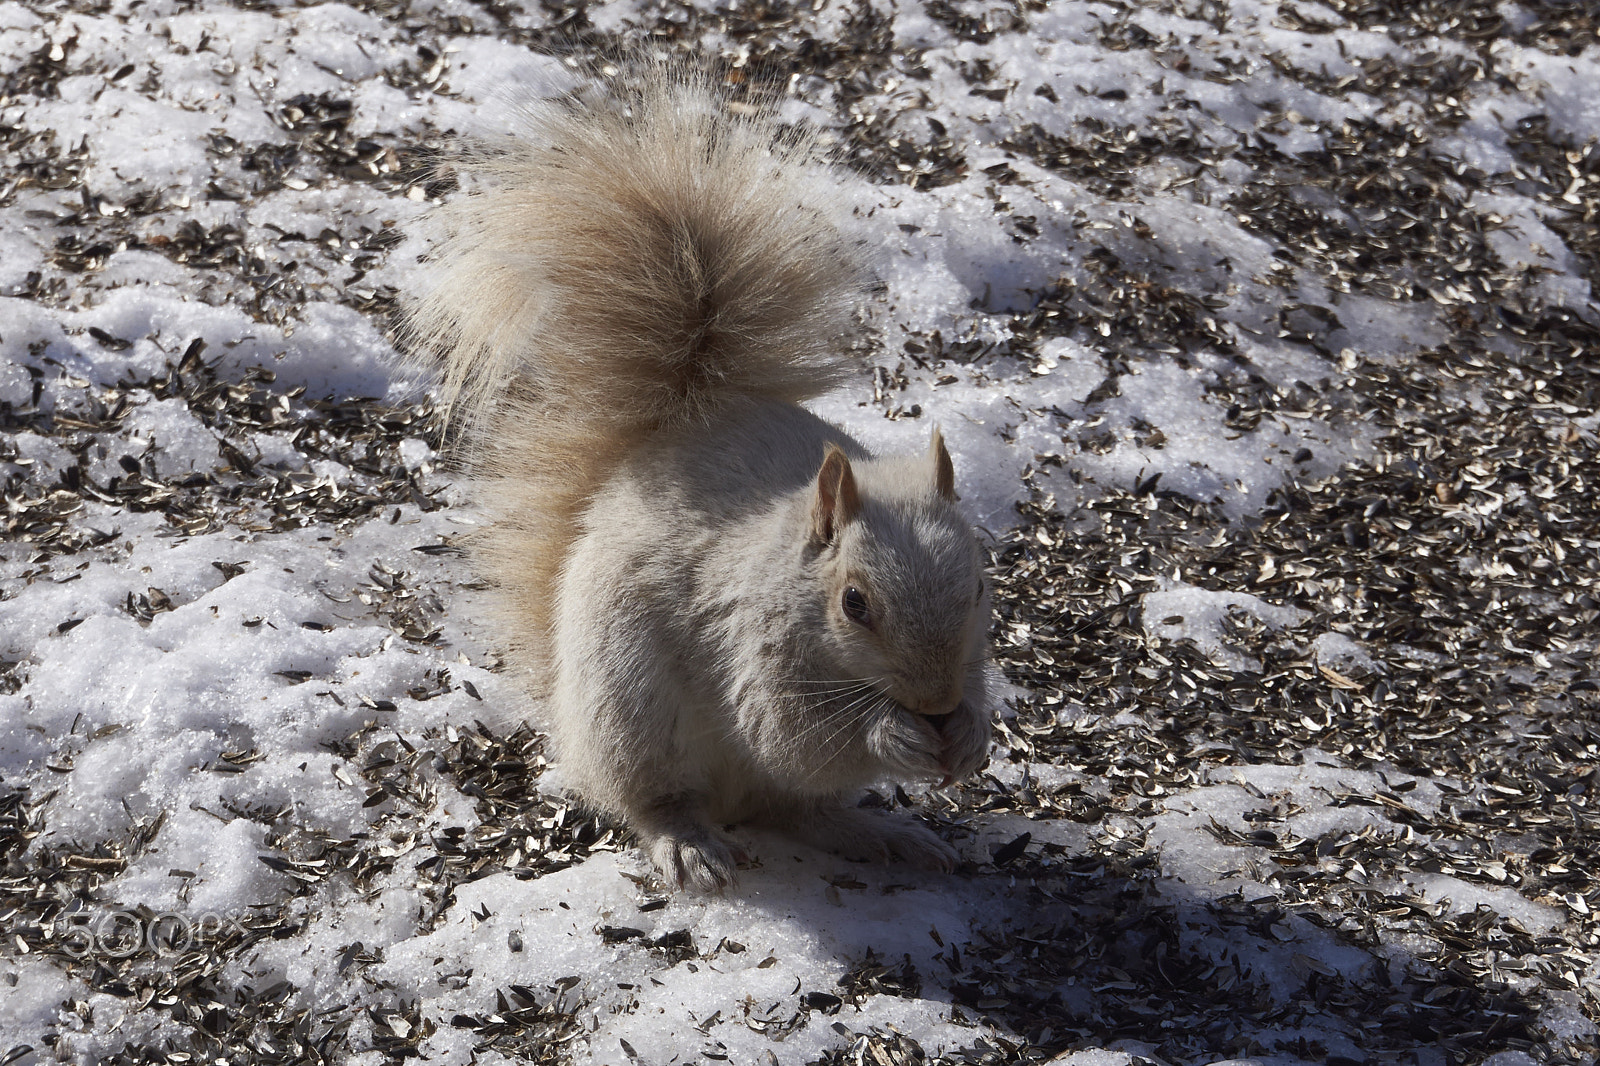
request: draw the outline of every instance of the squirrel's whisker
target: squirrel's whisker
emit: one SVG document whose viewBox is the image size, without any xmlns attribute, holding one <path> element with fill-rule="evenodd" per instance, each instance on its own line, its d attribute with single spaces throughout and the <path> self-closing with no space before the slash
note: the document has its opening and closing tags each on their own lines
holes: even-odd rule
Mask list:
<svg viewBox="0 0 1600 1066">
<path fill-rule="evenodd" d="M 823 717 L 811 723 L 795 736 L 787 738 L 786 747 L 793 752 L 799 752 L 803 744 L 816 733 L 829 725 L 852 717 L 852 713 L 860 707 L 869 703 L 876 697 L 880 695 L 875 688 L 861 694 L 843 706 L 833 709 Z"/>
</svg>

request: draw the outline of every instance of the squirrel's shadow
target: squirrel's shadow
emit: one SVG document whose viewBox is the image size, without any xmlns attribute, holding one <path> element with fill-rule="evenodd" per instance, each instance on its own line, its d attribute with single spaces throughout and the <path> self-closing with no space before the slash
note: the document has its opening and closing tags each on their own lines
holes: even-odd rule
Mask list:
<svg viewBox="0 0 1600 1066">
<path fill-rule="evenodd" d="M 1421 1064 L 1477 1061 L 1491 1052 L 1532 1047 L 1539 1007 L 1491 973 L 1476 973 L 1450 945 L 1430 960 L 1364 929 L 1364 944 L 1334 928 L 1338 922 L 1307 908 L 1286 909 L 1264 886 L 1256 896 L 1206 894 L 1161 873 L 1155 851 L 1110 858 L 1046 844 L 997 865 L 967 860 L 952 876 L 840 860 L 767 834 L 741 834 L 754 841 L 760 868 L 745 870 L 734 893 L 775 920 L 808 924 L 844 945 L 839 958 L 848 968 L 836 989 L 807 989 L 803 1004 L 826 1013 L 838 996 L 839 1020 L 850 1026 L 851 1003 L 866 995 L 887 994 L 949 1003 L 952 1021 L 988 1021 L 1050 1053 L 1111 1045 L 1176 1064 L 1253 1055 L 1286 1055 L 1322 1062 L 1401 1061 Z M 791 868 L 808 872 L 822 890 L 795 894 Z"/>
</svg>

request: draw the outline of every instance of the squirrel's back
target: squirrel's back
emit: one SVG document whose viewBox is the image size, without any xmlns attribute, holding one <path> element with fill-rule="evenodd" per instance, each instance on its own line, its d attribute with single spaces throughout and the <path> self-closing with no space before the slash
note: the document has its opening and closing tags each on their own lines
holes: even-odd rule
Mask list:
<svg viewBox="0 0 1600 1066">
<path fill-rule="evenodd" d="M 658 66 L 624 73 L 604 99 L 561 98 L 520 106 L 511 137 L 471 148 L 457 162 L 464 190 L 428 218 L 430 288 L 410 311 L 414 346 L 443 355 L 442 398 L 465 431 L 470 461 L 500 519 L 479 544 L 487 570 L 505 578 L 510 608 L 528 642 L 548 628 L 550 592 L 588 500 L 620 458 L 659 431 L 711 419 L 731 398 L 801 401 L 836 385 L 845 370 L 844 345 L 864 273 L 847 216 L 851 197 L 818 157 L 814 141 L 752 106 L 731 111 L 705 76 Z"/>
</svg>

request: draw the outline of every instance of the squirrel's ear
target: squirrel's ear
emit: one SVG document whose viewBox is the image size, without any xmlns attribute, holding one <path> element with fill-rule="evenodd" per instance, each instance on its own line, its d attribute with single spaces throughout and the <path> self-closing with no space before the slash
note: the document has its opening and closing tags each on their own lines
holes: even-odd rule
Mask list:
<svg viewBox="0 0 1600 1066">
<path fill-rule="evenodd" d="M 935 487 L 939 494 L 953 503 L 958 498 L 955 492 L 953 463 L 945 445 L 941 430 L 936 425 L 932 433 L 929 454 L 934 470 Z"/>
<path fill-rule="evenodd" d="M 823 462 L 817 477 L 812 513 L 813 537 L 819 544 L 833 541 L 840 529 L 854 518 L 860 509 L 860 498 L 849 459 L 837 445 L 828 442 Z"/>
</svg>

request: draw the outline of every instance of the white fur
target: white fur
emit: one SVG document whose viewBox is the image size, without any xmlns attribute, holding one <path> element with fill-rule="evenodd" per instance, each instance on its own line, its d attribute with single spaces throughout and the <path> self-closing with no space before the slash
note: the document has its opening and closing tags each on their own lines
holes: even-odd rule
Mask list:
<svg viewBox="0 0 1600 1066">
<path fill-rule="evenodd" d="M 477 547 L 480 565 L 503 587 L 508 643 L 533 683 L 548 692 L 556 754 L 585 798 L 627 819 L 667 878 L 706 890 L 731 883 L 738 853 L 712 826 L 737 820 L 766 824 L 849 855 L 949 869 L 955 853 L 924 827 L 845 806 L 850 792 L 876 780 L 951 780 L 974 772 L 987 758 L 990 718 L 983 668 L 990 609 L 975 538 L 952 498 L 949 462 L 938 436 L 923 457 L 875 459 L 845 434 L 796 405 L 837 381 L 849 308 L 862 276 L 838 178 L 815 162 L 813 147 L 761 117 L 728 118 L 701 80 L 653 70 L 619 100 L 580 107 L 564 101 L 531 108 L 519 142 L 477 154 L 475 190 L 443 209 L 435 224 L 437 285 L 413 314 L 417 338 L 445 351 L 447 399 L 460 401 L 481 491 L 499 518 Z M 853 586 L 870 606 L 868 626 L 850 618 L 841 603 Z"/>
</svg>

